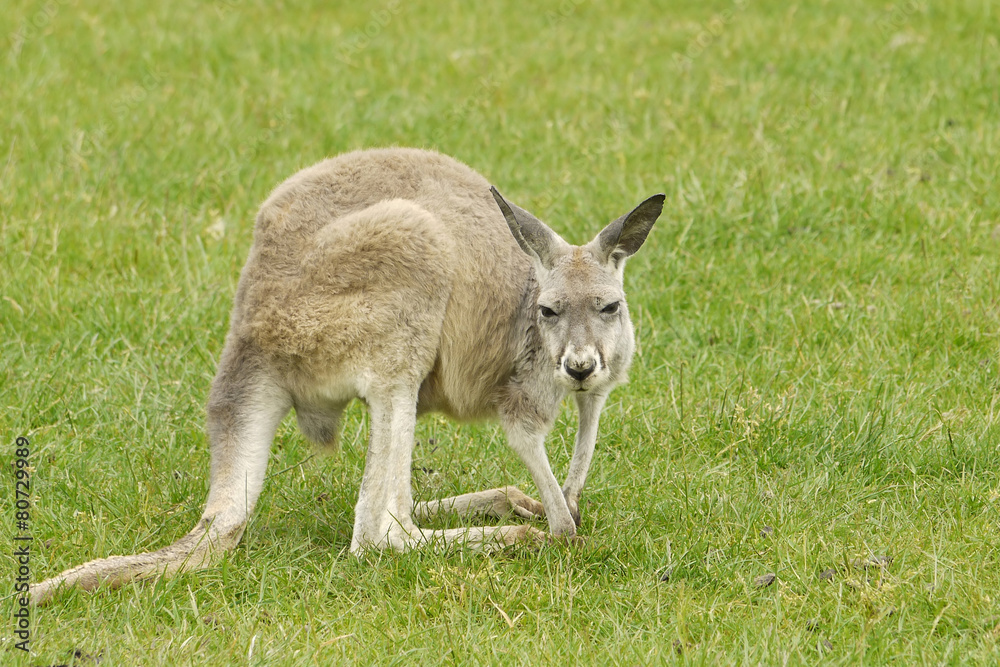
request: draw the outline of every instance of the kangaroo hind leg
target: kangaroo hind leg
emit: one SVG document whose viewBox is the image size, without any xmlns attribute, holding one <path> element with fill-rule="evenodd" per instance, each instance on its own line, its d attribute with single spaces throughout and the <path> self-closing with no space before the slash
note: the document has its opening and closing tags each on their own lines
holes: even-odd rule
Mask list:
<svg viewBox="0 0 1000 667">
<path fill-rule="evenodd" d="M 213 384 L 208 405 L 208 431 L 211 443 L 211 474 L 209 495 L 200 524 L 208 527 L 208 536 L 214 548 L 224 551 L 235 546 L 239 541 L 262 490 L 271 445 L 278 426 L 293 404 L 290 395 L 276 383 L 255 349 L 238 344 L 229 344 L 223 354 L 218 373 Z"/>
<path fill-rule="evenodd" d="M 60 588 L 76 586 L 88 591 L 102 586 L 116 587 L 132 581 L 189 570 L 205 568 L 216 562 L 223 552 L 234 547 L 239 541 L 262 488 L 270 446 L 278 425 L 291 406 L 287 394 L 270 381 L 258 357 L 238 345 L 229 344 L 224 352 L 212 389 L 208 407 L 208 430 L 211 442 L 211 484 L 204 514 L 196 526 L 186 535 L 173 544 L 152 552 L 98 559 L 80 565 L 31 587 L 30 594 L 34 604 L 43 604 L 51 599 Z"/>
<path fill-rule="evenodd" d="M 430 521 L 445 515 L 452 515 L 462 518 L 503 518 L 512 515 L 527 519 L 540 520 L 546 515 L 543 505 L 512 485 L 435 500 L 416 503 L 413 516 L 419 521 Z"/>
</svg>

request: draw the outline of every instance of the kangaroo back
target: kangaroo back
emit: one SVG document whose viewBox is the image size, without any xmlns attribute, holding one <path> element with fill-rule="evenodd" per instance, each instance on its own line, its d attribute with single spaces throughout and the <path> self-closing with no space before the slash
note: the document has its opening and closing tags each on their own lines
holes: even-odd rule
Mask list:
<svg viewBox="0 0 1000 667">
<path fill-rule="evenodd" d="M 420 411 L 436 410 L 464 420 L 492 417 L 498 389 L 508 377 L 524 335 L 512 328 L 532 283 L 530 259 L 519 249 L 490 193 L 489 183 L 472 169 L 444 155 L 411 149 L 387 149 L 349 153 L 305 169 L 278 187 L 262 207 L 257 217 L 254 247 L 240 281 L 232 322 L 233 331 L 255 338 L 265 350 L 279 358 L 289 353 L 288 341 L 309 349 L 309 356 L 298 369 L 319 377 L 330 364 L 330 356 L 316 353 L 320 341 L 331 354 L 341 354 L 344 347 L 315 331 L 318 321 L 334 327 L 345 319 L 322 315 L 317 304 L 329 303 L 329 294 L 354 292 L 371 299 L 374 290 L 364 284 L 370 276 L 396 275 L 401 280 L 426 285 L 430 292 L 448 294 L 434 370 L 426 379 L 420 397 Z M 357 217 L 370 224 L 371 207 L 388 200 L 404 201 L 422 214 L 400 215 L 368 234 L 357 234 Z"/>
</svg>

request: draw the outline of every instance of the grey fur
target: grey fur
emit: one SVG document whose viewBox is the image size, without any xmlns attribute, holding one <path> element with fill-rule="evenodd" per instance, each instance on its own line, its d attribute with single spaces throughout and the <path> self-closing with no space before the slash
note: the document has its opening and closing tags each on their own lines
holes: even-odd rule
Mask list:
<svg viewBox="0 0 1000 667">
<path fill-rule="evenodd" d="M 293 407 L 302 433 L 322 446 L 335 446 L 340 414 L 352 397 L 365 400 L 371 415 L 369 449 L 356 507 L 351 551 L 373 548 L 407 549 L 437 540 L 489 547 L 543 536 L 528 524 L 442 530 L 420 529 L 415 522 L 441 514 L 546 517 L 552 536 L 573 537 L 579 522 L 579 498 L 592 457 L 600 411 L 611 388 L 624 381 L 634 351 L 634 337 L 622 286 L 623 259 L 637 250 L 661 210 L 661 194 L 616 221 L 586 246 L 572 247 L 533 216 L 503 199 L 480 174 L 442 154 L 410 149 L 385 149 L 348 153 L 300 171 L 275 189 L 257 215 L 254 243 L 238 284 L 229 331 L 206 411 L 211 449 L 211 484 L 205 510 L 196 528 L 176 543 L 154 552 L 95 560 L 31 587 L 33 601 L 43 604 L 63 585 L 91 589 L 210 565 L 238 543 L 261 491 L 270 447 L 277 425 Z M 437 410 L 462 421 L 498 417 L 538 488 L 541 504 L 510 486 L 413 506 L 410 475 L 414 428 L 418 413 Z M 580 426 L 566 483 L 560 487 L 550 469 L 543 442 L 567 393 L 573 393 L 579 407 Z"/>
</svg>

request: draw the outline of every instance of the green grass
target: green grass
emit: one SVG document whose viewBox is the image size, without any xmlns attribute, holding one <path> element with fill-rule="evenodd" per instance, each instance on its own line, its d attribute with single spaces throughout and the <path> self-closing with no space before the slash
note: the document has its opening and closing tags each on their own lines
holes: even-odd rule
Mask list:
<svg viewBox="0 0 1000 667">
<path fill-rule="evenodd" d="M 470 164 L 572 241 L 584 242 L 614 216 L 653 192 L 667 192 L 665 213 L 626 277 L 640 345 L 631 381 L 610 399 L 584 501 L 583 548 L 518 549 L 491 558 L 464 552 L 388 554 L 357 560 L 347 553 L 366 432 L 361 406 L 348 410 L 341 455 L 315 459 L 290 419 L 279 429 L 264 495 L 242 544 L 219 568 L 97 595 L 73 594 L 35 613 L 31 659 L 13 649 L 12 599 L 4 602 L 0 664 L 50 665 L 70 662 L 109 665 L 544 664 L 991 664 L 1000 660 L 1000 412 L 998 385 L 1000 253 L 1000 21 L 991 2 L 672 2 L 478 3 L 385 2 L 373 9 L 322 3 L 13 1 L 0 17 L 3 112 L 0 116 L 0 422 L 6 468 L 18 434 L 33 439 L 32 577 L 40 579 L 91 558 L 164 546 L 194 525 L 206 493 L 208 460 L 202 413 L 238 275 L 250 245 L 254 211 L 273 186 L 299 168 L 348 149 L 395 144 L 437 148 Z M 432 416 L 418 426 L 416 491 L 426 498 L 511 483 L 533 492 L 529 476 L 492 425 L 460 427 Z M 576 430 L 569 407 L 549 438 L 550 457 L 561 478 Z M 0 543 L 9 555 L 14 531 L 12 481 L 3 485 Z M 0 582 L 13 587 L 14 561 L 0 556 Z M 885 555 L 889 566 L 860 570 L 852 561 Z M 752 582 L 769 571 L 778 579 L 761 590 Z"/>
</svg>

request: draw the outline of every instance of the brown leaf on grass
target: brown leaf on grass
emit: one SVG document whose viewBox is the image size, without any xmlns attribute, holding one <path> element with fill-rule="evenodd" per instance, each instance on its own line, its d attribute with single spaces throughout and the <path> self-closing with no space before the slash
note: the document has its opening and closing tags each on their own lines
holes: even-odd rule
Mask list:
<svg viewBox="0 0 1000 667">
<path fill-rule="evenodd" d="M 874 568 L 886 568 L 892 563 L 893 559 L 891 556 L 879 555 L 866 558 L 860 558 L 854 559 L 851 563 L 852 568 L 857 569 L 862 569 L 866 570 Z"/>
</svg>

